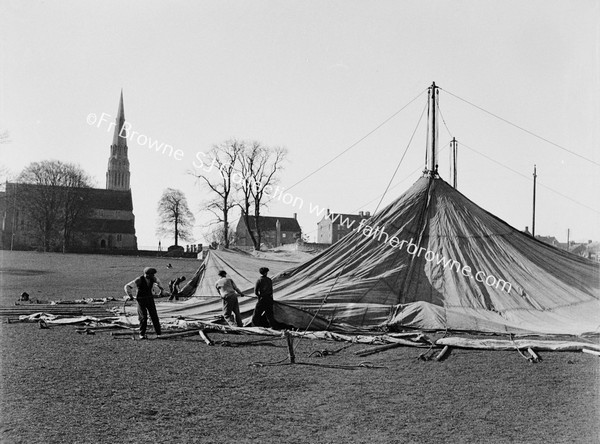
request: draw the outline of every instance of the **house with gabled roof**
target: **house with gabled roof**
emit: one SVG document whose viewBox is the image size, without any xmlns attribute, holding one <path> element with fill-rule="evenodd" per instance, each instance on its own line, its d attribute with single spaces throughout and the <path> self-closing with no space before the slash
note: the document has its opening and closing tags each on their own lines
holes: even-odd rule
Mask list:
<svg viewBox="0 0 600 444">
<path fill-rule="evenodd" d="M 272 248 L 288 244 L 295 243 L 297 239 L 301 238 L 302 230 L 298 222 L 296 212 L 293 217 L 271 216 L 259 216 L 259 221 L 258 226 L 261 233 L 261 244 L 268 248 Z M 236 247 L 247 248 L 254 247 L 252 240 L 249 233 L 249 229 L 257 236 L 256 221 L 254 216 L 249 217 L 250 227 L 246 226 L 245 219 L 242 214 L 237 223 L 235 229 L 236 238 L 234 244 Z"/>
</svg>

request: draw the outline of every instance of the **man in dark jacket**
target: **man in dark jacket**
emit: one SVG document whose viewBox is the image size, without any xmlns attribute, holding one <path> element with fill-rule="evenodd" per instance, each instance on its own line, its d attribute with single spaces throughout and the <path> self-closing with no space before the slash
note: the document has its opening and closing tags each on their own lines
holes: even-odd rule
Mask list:
<svg viewBox="0 0 600 444">
<path fill-rule="evenodd" d="M 171 294 L 168 300 L 171 301 L 174 299 L 179 301 L 179 292 L 181 291 L 180 287 L 179 287 L 182 282 L 186 280 L 186 276 L 182 276 L 177 278 L 170 281 L 169 284 L 169 289 Z"/>
<path fill-rule="evenodd" d="M 155 283 L 162 293 L 163 288 L 160 282 L 156 276 L 156 269 L 149 267 L 144 269 L 144 274 L 125 285 L 124 289 L 130 300 L 134 298 L 133 291 L 135 287 L 137 291 L 136 295 L 138 316 L 140 327 L 140 339 L 147 339 L 146 333 L 149 314 L 157 336 L 161 334 L 161 328 L 154 300 L 154 295 L 152 290 Z"/>
<path fill-rule="evenodd" d="M 272 280 L 267 275 L 270 269 L 263 267 L 258 270 L 261 276 L 257 281 L 255 285 L 255 294 L 258 299 L 252 318 L 252 324 L 256 326 L 261 326 L 265 327 L 276 328 L 279 324 L 275 321 L 273 313 L 273 291 Z"/>
</svg>

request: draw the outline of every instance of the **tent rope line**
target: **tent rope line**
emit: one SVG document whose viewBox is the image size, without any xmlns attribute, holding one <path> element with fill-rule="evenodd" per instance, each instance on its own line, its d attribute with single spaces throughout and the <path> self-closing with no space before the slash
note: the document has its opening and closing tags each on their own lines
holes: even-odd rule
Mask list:
<svg viewBox="0 0 600 444">
<path fill-rule="evenodd" d="M 329 297 L 340 277 L 346 268 L 346 266 L 350 260 L 354 255 L 359 244 L 355 244 L 352 248 L 352 250 L 344 262 L 339 272 L 329 290 L 321 302 L 321 304 L 315 313 L 315 314 L 309 323 L 304 331 L 306 332 L 313 322 L 323 307 L 323 306 Z M 418 127 L 419 127 L 427 106 L 425 106 L 414 129 L 409 141 L 404 150 L 392 177 L 388 183 L 387 187 L 382 196 L 373 213 L 373 215 L 377 214 L 382 201 L 397 173 L 411 144 Z M 335 315 L 335 310 L 332 316 L 327 327 L 328 329 L 331 324 Z"/>
<path fill-rule="evenodd" d="M 440 87 L 438 88 L 442 90 L 454 97 L 484 112 L 512 126 L 537 138 L 560 149 L 580 158 L 589 162 L 597 166 L 600 166 L 600 163 L 599 163 L 580 154 L 551 141 L 507 120 L 473 103 L 454 94 L 449 91 Z"/>
<path fill-rule="evenodd" d="M 419 128 L 423 116 L 428 107 L 426 103 L 421 113 L 405 149 L 387 185 L 385 190 L 382 195 L 380 200 L 375 209 L 373 215 L 377 214 L 380 206 L 390 188 L 391 185 L 411 145 L 417 130 Z M 359 245 L 355 245 L 352 251 L 344 264 L 340 273 L 332 285 L 330 289 L 323 302 L 317 311 L 318 312 L 321 308 L 324 303 L 329 296 L 334 287 L 337 283 L 339 277 L 343 272 L 347 263 L 350 259 L 355 253 L 356 247 Z M 331 324 L 335 314 L 335 310 L 327 327 L 328 329 Z M 377 285 L 379 281 L 376 281 L 373 286 Z M 387 284 L 387 281 L 383 281 Z"/>
<path fill-rule="evenodd" d="M 318 315 L 338 281 L 340 277 L 343 273 L 347 265 L 356 252 L 358 244 L 355 244 L 350 253 L 346 258 L 339 272 L 324 298 L 322 300 L 318 308 L 312 317 L 310 321 L 304 330 L 304 333 L 306 333 Z M 414 137 L 416 131 L 419 126 L 425 110 L 427 106 L 422 111 L 411 137 L 402 155 L 381 199 L 374 212 L 376 214 L 398 170 L 402 163 Z M 293 350 L 296 350 L 304 336 L 302 335 L 295 345 Z M 328 328 L 332 323 L 335 315 L 335 311 L 329 319 Z M 413 100 L 414 102 L 422 93 Z M 294 186 L 301 182 L 297 182 Z"/>
<path fill-rule="evenodd" d="M 426 103 L 420 115 L 417 123 L 399 162 L 398 163 L 395 170 L 390 179 L 373 214 L 375 215 L 380 207 L 382 202 L 390 188 L 391 185 L 411 145 L 417 130 L 420 125 L 422 119 L 425 112 L 427 108 L 427 103 Z"/>
<path fill-rule="evenodd" d="M 411 104 L 415 101 L 429 89 L 427 88 L 421 92 L 400 109 L 386 119 L 372 130 L 351 145 L 343 151 L 309 174 L 286 189 L 288 191 L 297 185 L 301 183 L 325 167 L 331 163 L 374 133 L 382 127 Z"/>
</svg>

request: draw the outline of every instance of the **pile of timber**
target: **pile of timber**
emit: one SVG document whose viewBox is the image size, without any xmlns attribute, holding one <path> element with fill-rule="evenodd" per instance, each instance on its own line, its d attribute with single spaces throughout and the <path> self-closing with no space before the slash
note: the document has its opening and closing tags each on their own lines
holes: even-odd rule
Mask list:
<svg viewBox="0 0 600 444">
<path fill-rule="evenodd" d="M 96 305 L 84 304 L 70 304 L 66 305 L 56 304 L 32 304 L 30 305 L 24 305 L 6 306 L 0 307 L 0 316 L 9 317 L 17 317 L 23 315 L 29 315 L 40 312 L 55 315 L 75 317 L 81 316 L 102 317 L 115 316 L 107 308 Z"/>
</svg>

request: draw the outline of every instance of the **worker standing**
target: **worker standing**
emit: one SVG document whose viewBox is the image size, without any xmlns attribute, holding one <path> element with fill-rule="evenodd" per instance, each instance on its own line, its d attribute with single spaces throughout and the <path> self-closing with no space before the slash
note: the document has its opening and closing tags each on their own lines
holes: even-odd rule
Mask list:
<svg viewBox="0 0 600 444">
<path fill-rule="evenodd" d="M 237 296 L 244 296 L 231 278 L 227 277 L 227 273 L 223 270 L 219 270 L 218 274 L 221 278 L 215 283 L 223 302 L 223 314 L 225 319 L 230 326 L 242 327 L 243 325 L 240 312 L 238 299 Z M 235 317 L 235 321 L 234 323 L 233 317 Z"/>
<path fill-rule="evenodd" d="M 161 333 L 161 328 L 154 300 L 154 296 L 152 290 L 155 283 L 162 292 L 163 288 L 157 277 L 155 276 L 157 272 L 155 268 L 148 267 L 144 269 L 144 274 L 125 285 L 124 289 L 130 301 L 134 298 L 133 290 L 136 289 L 135 299 L 137 300 L 137 308 L 140 332 L 140 339 L 147 339 L 146 333 L 149 314 L 153 326 L 158 337 Z"/>
</svg>

